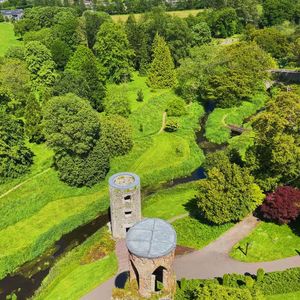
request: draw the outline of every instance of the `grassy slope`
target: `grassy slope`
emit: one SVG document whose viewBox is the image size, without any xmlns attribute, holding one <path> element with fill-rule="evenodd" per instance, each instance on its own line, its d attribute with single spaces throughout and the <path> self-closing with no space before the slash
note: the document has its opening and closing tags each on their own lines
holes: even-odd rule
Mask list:
<svg viewBox="0 0 300 300">
<path fill-rule="evenodd" d="M 2 214 L 0 225 L 0 278 L 23 263 L 39 255 L 63 234 L 92 219 L 108 207 L 108 200 L 107 178 L 114 173 L 124 170 L 138 172 L 141 177 L 143 186 L 155 184 L 177 177 L 187 175 L 200 165 L 204 158 L 203 154 L 196 145 L 194 138 L 194 130 L 198 125 L 199 116 L 203 113 L 203 109 L 196 104 L 188 107 L 189 114 L 180 119 L 181 128 L 177 133 L 171 134 L 163 133 L 158 135 L 162 120 L 162 114 L 169 100 L 175 96 L 170 89 L 153 93 L 154 97 L 149 94 L 149 99 L 143 103 L 137 105 L 130 118 L 134 128 L 134 148 L 128 155 L 114 159 L 111 165 L 111 170 L 106 179 L 92 188 L 72 188 L 59 181 L 56 172 L 52 169 L 43 174 L 28 181 L 17 189 L 0 199 L 0 206 Z M 45 160 L 44 155 L 51 157 L 47 150 L 43 150 L 43 146 L 35 148 L 37 155 L 34 170 L 46 168 L 51 164 L 50 159 Z M 145 166 L 141 168 L 139 163 L 136 163 L 146 151 Z M 137 87 L 145 88 L 145 80 L 143 77 Z M 2 193 L 12 187 L 11 183 L 2 188 Z M 139 126 L 143 120 L 144 132 L 139 132 Z M 21 180 L 27 180 L 30 175 L 26 175 Z M 180 146 L 180 151 L 176 151 L 175 146 Z M 165 158 L 162 165 L 161 157 Z M 132 91 L 132 95 L 137 93 Z"/>
<path fill-rule="evenodd" d="M 269 261 L 297 255 L 297 251 L 300 251 L 300 238 L 299 234 L 295 233 L 288 225 L 278 225 L 271 223 L 265 223 L 263 222 L 247 237 L 234 246 L 230 256 L 238 260 L 249 262 L 264 261 Z M 246 242 L 250 243 L 247 256 L 244 255 L 237 247 L 241 246 L 242 249 L 246 249 Z"/>
<path fill-rule="evenodd" d="M 296 292 L 284 294 L 271 295 L 265 296 L 266 298 L 266 300 L 299 300 L 300 298 L 300 291 Z"/>
<path fill-rule="evenodd" d="M 34 299 L 49 300 L 53 299 L 54 300 L 60 299 L 61 300 L 78 299 L 109 278 L 117 271 L 117 260 L 115 254 L 111 252 L 102 259 L 83 264 L 82 260 L 85 256 L 87 252 L 91 251 L 100 244 L 105 245 L 110 237 L 109 233 L 104 231 L 106 228 L 93 235 L 83 244 L 70 252 L 57 263 L 51 270 L 48 276 L 45 278 Z"/>
<path fill-rule="evenodd" d="M 207 245 L 211 242 L 216 239 L 234 225 L 231 223 L 226 224 L 222 225 L 215 225 L 207 224 L 205 221 L 191 217 L 185 217 L 187 218 L 180 219 L 172 223 L 176 231 L 177 235 L 177 242 L 179 245 L 186 246 L 191 248 L 200 249 Z"/>
<path fill-rule="evenodd" d="M 166 12 L 169 14 L 173 16 L 176 16 L 181 18 L 185 18 L 189 16 L 190 15 L 196 16 L 198 13 L 203 11 L 203 9 L 197 9 L 193 10 L 188 10 L 176 11 L 172 11 Z M 127 14 L 123 15 L 113 15 L 111 16 L 112 18 L 115 22 L 126 22 L 127 19 L 129 15 Z M 136 19 L 139 20 L 137 19 L 141 18 L 142 14 L 134 14 Z"/>
<path fill-rule="evenodd" d="M 252 102 L 243 102 L 241 106 L 237 107 L 229 108 L 224 109 L 220 108 L 215 109 L 210 115 L 207 121 L 206 126 L 206 136 L 208 140 L 214 143 L 221 144 L 229 141 L 231 136 L 230 133 L 230 129 L 225 126 L 228 124 L 232 124 L 240 126 L 243 124 L 244 119 L 252 115 L 263 106 L 267 98 L 264 94 L 258 95 L 253 98 Z"/>
<path fill-rule="evenodd" d="M 142 211 L 144 217 L 154 217 L 161 218 L 167 220 L 172 218 L 183 214 L 188 212 L 186 204 L 195 198 L 197 182 L 195 182 L 179 185 L 173 188 L 166 189 L 158 192 L 146 198 L 143 203 L 143 207 Z"/>
<path fill-rule="evenodd" d="M 20 41 L 18 41 L 14 34 L 13 28 L 13 24 L 8 22 L 4 22 L 0 23 L 0 57 L 3 56 L 9 47 L 12 46 L 16 45 L 20 43 Z"/>
</svg>

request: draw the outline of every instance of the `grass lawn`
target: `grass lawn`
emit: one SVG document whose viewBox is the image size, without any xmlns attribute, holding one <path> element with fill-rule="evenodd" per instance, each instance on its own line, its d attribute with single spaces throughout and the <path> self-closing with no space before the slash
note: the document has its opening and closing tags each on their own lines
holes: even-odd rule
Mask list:
<svg viewBox="0 0 300 300">
<path fill-rule="evenodd" d="M 232 258 L 242 261 L 249 262 L 270 261 L 283 258 L 297 255 L 300 250 L 300 234 L 295 233 L 288 225 L 277 225 L 272 223 L 268 223 L 262 222 L 249 236 L 244 239 L 234 246 L 230 254 Z M 246 249 L 246 243 L 250 243 L 247 256 L 244 255 L 241 251 L 237 249 L 239 246 L 243 249 Z"/>
<path fill-rule="evenodd" d="M 216 239 L 233 226 L 232 222 L 227 224 L 221 225 L 214 225 L 208 224 L 204 221 L 191 217 L 185 217 L 187 218 L 180 219 L 172 223 L 177 233 L 177 244 L 191 248 L 200 249 L 207 245 L 211 242 Z"/>
<path fill-rule="evenodd" d="M 103 249 L 108 252 L 106 256 L 100 259 L 97 259 L 97 254 L 102 251 L 103 245 L 111 244 L 110 235 L 105 228 L 92 236 L 83 244 L 74 249 L 59 261 L 51 270 L 47 277 L 45 278 L 34 299 L 46 300 L 61 300 L 78 299 L 93 289 L 97 286 L 111 277 L 117 272 L 117 259 L 114 253 L 107 249 Z M 95 255 L 95 258 L 90 259 L 91 255 Z M 85 260 L 87 256 L 90 258 L 87 262 Z"/>
<path fill-rule="evenodd" d="M 176 96 L 169 90 L 164 90 L 160 96 L 153 92 L 153 98 L 149 93 L 149 98 L 133 111 L 129 119 L 134 129 L 134 146 L 131 152 L 124 156 L 113 159 L 111 163 L 111 169 L 105 180 L 91 188 L 76 188 L 68 186 L 59 180 L 57 172 L 52 168 L 48 169 L 52 162 L 52 152 L 43 145 L 37 146 L 31 145 L 36 155 L 31 174 L 24 175 L 23 177 L 0 186 L 1 195 L 21 182 L 27 181 L 17 188 L 0 198 L 1 217 L 0 222 L 0 278 L 13 271 L 20 265 L 38 256 L 50 246 L 64 234 L 89 221 L 106 210 L 109 204 L 107 180 L 112 174 L 122 171 L 128 171 L 137 172 L 141 178 L 142 186 L 156 185 L 174 178 L 188 175 L 204 161 L 204 155 L 195 142 L 194 129 L 198 127 L 198 121 L 204 109 L 197 104 L 187 106 L 188 114 L 178 119 L 182 127 L 175 133 L 165 133 L 157 134 L 162 124 L 162 114 L 166 107 L 169 100 Z M 144 131 L 138 130 L 141 121 L 144 125 Z M 38 176 L 32 177 L 46 169 L 47 171 Z"/>
<path fill-rule="evenodd" d="M 228 142 L 231 137 L 231 130 L 226 125 L 236 125 L 241 126 L 246 118 L 252 115 L 263 106 L 267 99 L 267 96 L 263 94 L 259 94 L 254 96 L 251 102 L 243 102 L 241 106 L 237 107 L 229 108 L 224 109 L 220 108 L 215 109 L 209 116 L 205 127 L 206 131 L 205 132 L 206 138 L 211 142 L 219 144 L 223 143 Z"/>
<path fill-rule="evenodd" d="M 9 22 L 0 22 L 0 41 L 1 39 L 0 46 L 0 57 L 4 55 L 9 47 L 12 46 L 16 45 L 21 43 L 16 37 L 14 33 L 13 26 L 13 24 Z"/>
<path fill-rule="evenodd" d="M 299 300 L 300 298 L 300 291 L 296 292 L 288 293 L 284 294 L 270 295 L 265 296 L 266 300 Z"/>
<path fill-rule="evenodd" d="M 184 214 L 188 212 L 186 204 L 195 198 L 197 182 L 190 183 L 179 185 L 173 188 L 162 190 L 146 198 L 143 202 L 143 206 L 142 210 L 143 216 L 148 217 L 154 217 L 161 218 L 167 220 L 180 215 Z"/>
<path fill-rule="evenodd" d="M 172 11 L 168 11 L 167 14 L 169 14 L 173 16 L 176 16 L 181 18 L 185 18 L 189 16 L 190 15 L 195 16 L 199 13 L 205 11 L 202 9 L 195 9 L 193 10 Z M 113 15 L 111 16 L 114 22 L 126 22 L 128 18 L 129 15 L 127 14 L 123 14 L 125 15 Z M 137 20 L 140 19 L 143 14 L 134 14 L 134 15 Z"/>
</svg>

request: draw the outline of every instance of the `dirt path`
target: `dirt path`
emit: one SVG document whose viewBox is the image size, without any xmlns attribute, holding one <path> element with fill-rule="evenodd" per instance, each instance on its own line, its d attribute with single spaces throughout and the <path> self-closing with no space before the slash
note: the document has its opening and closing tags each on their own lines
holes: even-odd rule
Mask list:
<svg viewBox="0 0 300 300">
<path fill-rule="evenodd" d="M 187 213 L 177 216 L 174 217 L 168 220 L 166 221 L 170 223 L 176 222 L 175 221 L 186 217 L 189 216 L 189 213 Z"/>
<path fill-rule="evenodd" d="M 157 133 L 159 134 L 163 132 L 165 128 L 166 124 L 167 113 L 165 112 L 163 112 L 162 119 L 162 126 L 159 132 Z"/>
<path fill-rule="evenodd" d="M 31 177 L 26 180 L 22 182 L 10 189 L 6 192 L 1 195 L 0 194 L 0 199 L 7 195 L 13 191 L 16 190 L 28 182 L 37 177 L 49 171 L 52 168 L 49 168 L 45 170 L 40 173 L 37 174 L 32 177 Z"/>
<path fill-rule="evenodd" d="M 229 257 L 229 253 L 232 247 L 239 241 L 250 233 L 260 222 L 255 217 L 250 216 L 237 224 L 216 240 L 200 250 L 176 257 L 174 265 L 177 279 L 186 278 L 212 278 L 218 276 L 222 276 L 226 273 L 238 273 L 243 274 L 247 272 L 255 274 L 258 268 L 262 268 L 267 272 L 284 270 L 293 267 L 300 267 L 300 256 L 296 256 L 269 262 L 245 263 L 235 260 Z M 107 300 L 111 299 L 111 292 L 114 286 L 118 285 L 118 280 L 124 271 L 128 270 L 128 259 L 125 241 L 118 241 L 116 251 L 119 262 L 119 268 L 118 275 L 102 284 L 86 296 L 81 299 L 86 300 L 92 300 L 96 299 Z"/>
</svg>

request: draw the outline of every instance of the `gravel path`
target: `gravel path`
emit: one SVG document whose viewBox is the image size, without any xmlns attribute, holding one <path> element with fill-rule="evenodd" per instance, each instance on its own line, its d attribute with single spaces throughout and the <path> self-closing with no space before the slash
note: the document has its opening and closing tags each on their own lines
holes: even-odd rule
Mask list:
<svg viewBox="0 0 300 300">
<path fill-rule="evenodd" d="M 226 273 L 238 273 L 243 274 L 247 272 L 255 274 L 258 268 L 262 268 L 267 272 L 284 270 L 293 267 L 300 267 L 300 256 L 296 256 L 269 262 L 247 263 L 237 261 L 229 257 L 229 253 L 232 247 L 239 241 L 248 235 L 260 222 L 254 216 L 249 216 L 237 224 L 212 243 L 200 250 L 176 257 L 174 265 L 177 279 L 186 278 L 190 279 L 195 278 L 212 278 L 218 276 L 222 276 Z M 116 279 L 119 275 L 107 281 L 81 299 L 86 300 L 111 300 L 111 291 L 118 281 Z M 117 241 L 116 251 L 119 261 L 119 266 L 118 275 L 128 270 L 128 258 L 125 240 Z"/>
</svg>

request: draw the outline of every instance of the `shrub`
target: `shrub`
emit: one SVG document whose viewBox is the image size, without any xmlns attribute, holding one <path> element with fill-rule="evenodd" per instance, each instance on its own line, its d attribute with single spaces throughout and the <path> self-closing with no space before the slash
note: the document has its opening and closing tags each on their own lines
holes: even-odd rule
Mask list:
<svg viewBox="0 0 300 300">
<path fill-rule="evenodd" d="M 257 278 L 257 282 L 262 282 L 264 279 L 265 273 L 264 269 L 260 268 L 257 270 L 257 276 L 256 274 Z"/>
<path fill-rule="evenodd" d="M 167 111 L 168 115 L 171 116 L 178 117 L 183 115 L 186 114 L 186 104 L 184 100 L 180 98 L 174 98 L 176 99 L 172 99 L 168 104 L 168 107 L 166 111 Z"/>
<path fill-rule="evenodd" d="M 164 130 L 168 132 L 174 132 L 178 130 L 179 128 L 179 124 L 177 120 L 173 119 L 169 119 L 166 123 L 165 129 Z"/>
<path fill-rule="evenodd" d="M 274 193 L 269 193 L 261 207 L 261 211 L 264 217 L 280 224 L 286 224 L 294 220 L 299 216 L 300 210 L 300 190 L 289 186 L 283 186 L 277 188 Z"/>
<path fill-rule="evenodd" d="M 137 95 L 137 99 L 135 99 L 139 102 L 143 102 L 144 98 L 144 95 L 142 90 L 140 90 L 142 89 L 138 90 Z"/>
</svg>

